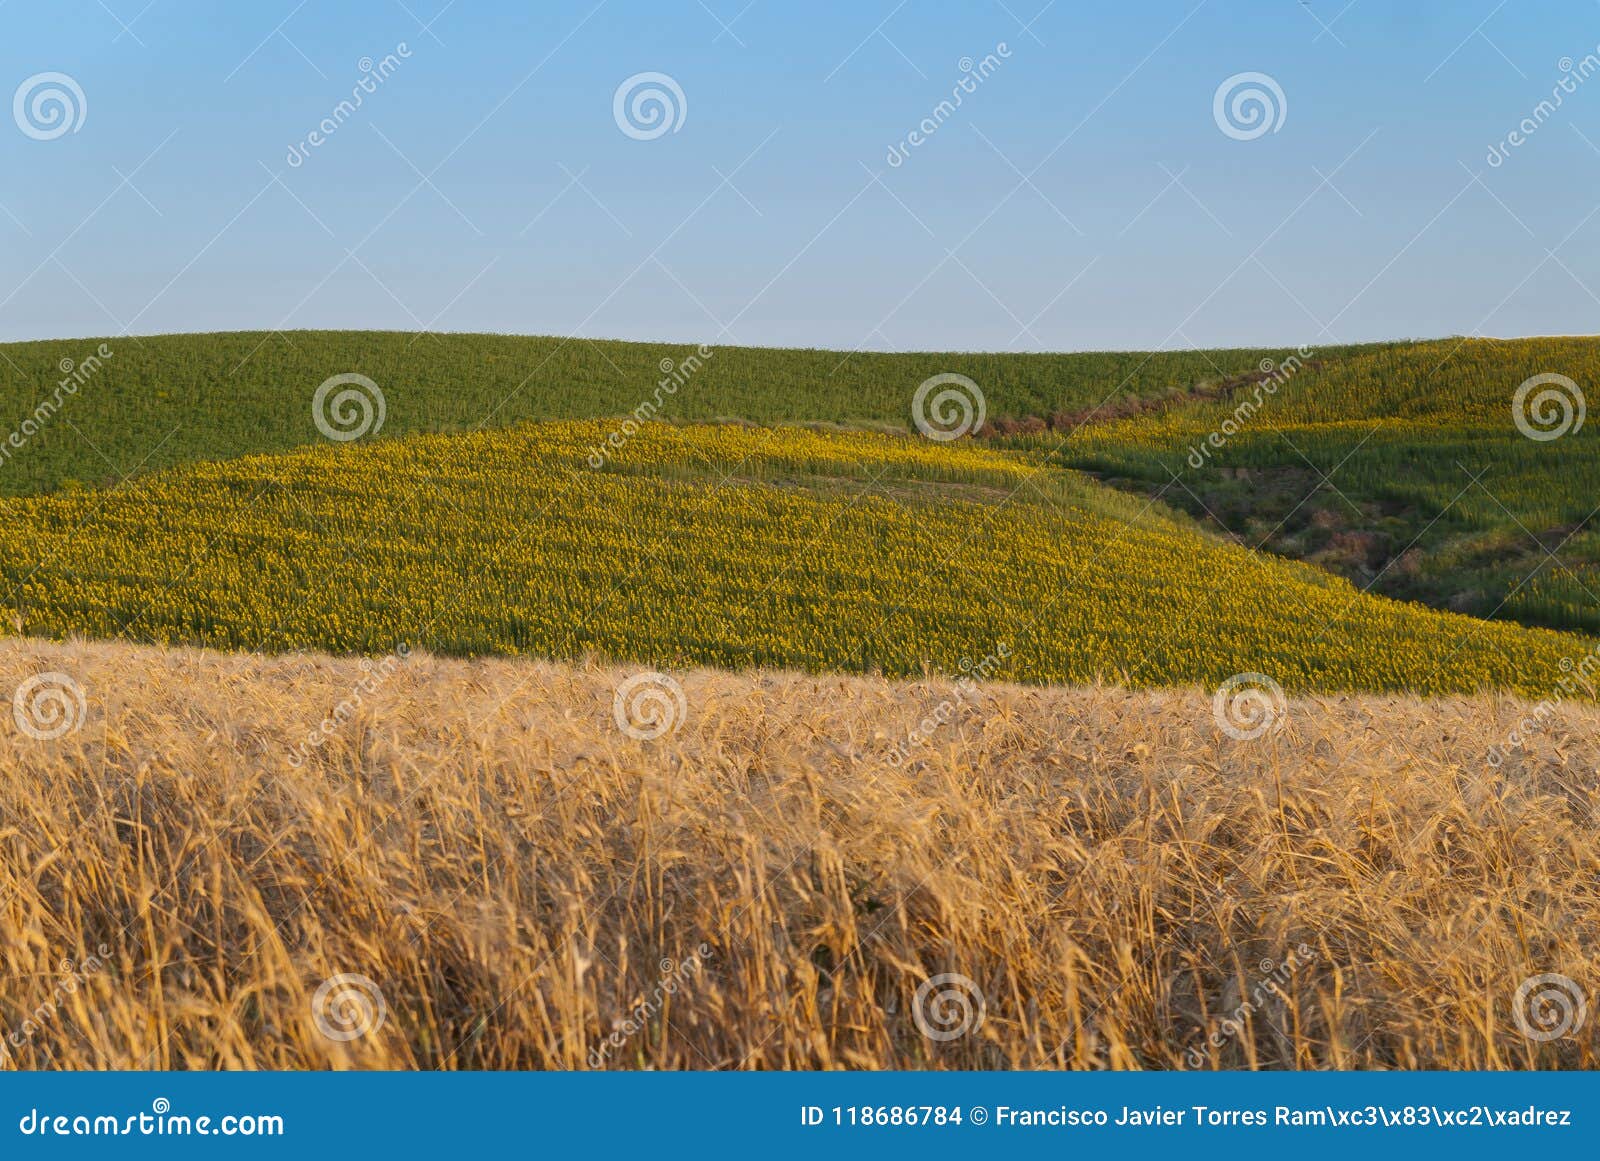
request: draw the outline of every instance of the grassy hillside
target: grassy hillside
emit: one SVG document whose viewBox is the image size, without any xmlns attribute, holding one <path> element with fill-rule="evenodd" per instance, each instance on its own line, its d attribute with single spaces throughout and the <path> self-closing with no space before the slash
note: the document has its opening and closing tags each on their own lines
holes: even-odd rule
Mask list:
<svg viewBox="0 0 1600 1161">
<path fill-rule="evenodd" d="M 97 356 L 98 339 L 0 344 L 0 495 L 21 495 L 76 483 L 112 483 L 128 472 L 322 442 L 311 412 L 317 386 L 336 374 L 359 373 L 376 382 L 385 397 L 383 436 L 502 427 L 525 419 L 627 416 L 646 401 L 661 402 L 663 419 L 741 418 L 753 421 L 834 421 L 906 427 L 916 387 L 929 376 L 947 372 L 966 374 L 979 384 L 994 418 L 1092 408 L 1108 398 L 1145 397 L 1246 371 L 1283 352 L 1247 350 L 1057 354 L 890 354 L 718 347 L 664 397 L 656 389 L 698 353 L 692 346 L 534 337 L 356 332 L 292 332 L 179 335 L 104 340 L 110 357 Z M 8 455 L 4 443 L 65 380 L 79 378 L 58 412 Z"/>
<path fill-rule="evenodd" d="M 1566 705 L 1513 761 L 1494 771 L 1483 758 L 1528 708 L 1500 701 L 1349 697 L 1291 702 L 1283 732 L 1235 743 L 1212 722 L 1209 691 L 1048 690 L 708 671 L 680 674 L 686 712 L 661 739 L 634 741 L 614 721 L 613 693 L 635 673 L 520 661 L 449 662 L 418 654 L 381 679 L 352 659 L 228 656 L 127 646 L 0 642 L 0 689 L 43 671 L 70 674 L 86 705 L 77 731 L 43 742 L 0 728 L 0 1025 L 30 1032 L 3 1042 L 4 1064 L 21 1068 L 1465 1068 L 1600 1067 L 1600 1023 L 1542 1043 L 1520 1034 L 1513 1009 L 1519 982 L 1541 972 L 1600 979 L 1600 837 L 1593 747 L 1600 711 Z M 889 747 L 948 702 L 960 709 L 902 765 Z M 356 708 L 314 748 L 306 734 L 352 701 Z M 945 986 L 969 1004 L 960 1023 L 934 1003 Z M 318 1031 L 333 1016 L 343 1041 Z"/>
<path fill-rule="evenodd" d="M 40 342 L 0 347 L 0 497 L 99 487 L 176 465 L 328 444 L 313 418 L 313 395 L 332 376 L 359 372 L 377 383 L 385 401 L 382 426 L 364 439 L 505 428 L 530 418 L 623 417 L 640 410 L 673 421 L 734 417 L 761 423 L 812 422 L 904 430 L 918 385 L 934 373 L 966 373 L 985 394 L 990 436 L 1037 459 L 1042 453 L 1148 493 L 1252 545 L 1313 563 L 1379 593 L 1453 611 L 1600 634 L 1600 537 L 1589 521 L 1600 498 L 1600 418 L 1549 442 L 1529 439 L 1512 422 L 1512 396 L 1529 376 L 1556 371 L 1581 384 L 1600 382 L 1600 342 L 1587 339 L 1445 341 L 1319 350 L 1269 394 L 1260 394 L 1261 366 L 1298 367 L 1288 352 L 1250 350 L 1042 355 L 876 354 L 682 346 L 501 336 L 342 332 L 289 332 Z M 1263 401 L 1218 448 L 1206 444 L 1254 393 Z M 202 618 L 185 635 L 211 640 Z"/>
<path fill-rule="evenodd" d="M 403 644 L 454 654 L 597 655 L 655 663 L 957 674 L 981 665 L 985 676 L 1035 682 L 1218 683 L 1238 673 L 1263 672 L 1290 690 L 1400 689 L 1436 693 L 1503 687 L 1541 697 L 1588 644 L 1572 637 L 1460 617 L 1363 595 L 1328 574 L 1211 540 L 1134 501 L 993 449 L 878 434 L 735 426 L 647 425 L 594 470 L 590 455 L 618 426 L 611 422 L 532 424 L 507 431 L 335 445 L 170 469 L 107 492 L 80 491 L 0 501 L 0 603 L 16 630 L 272 650 L 307 648 L 385 654 Z"/>
<path fill-rule="evenodd" d="M 1320 564 L 1383 593 L 1471 613 L 1600 632 L 1600 537 L 1591 521 L 1600 503 L 1600 417 L 1564 416 L 1554 397 L 1540 406 L 1540 389 L 1572 394 L 1558 385 L 1534 386 L 1522 409 L 1530 429 L 1542 436 L 1572 426 L 1556 438 L 1530 439 L 1514 422 L 1514 397 L 1525 380 L 1547 373 L 1563 374 L 1589 395 L 1585 407 L 1600 406 L 1600 339 L 1448 340 L 1361 353 L 1292 374 L 1231 435 L 1224 427 L 1257 392 L 1243 383 L 1225 401 L 1200 401 L 1081 430 L 1061 448 L 1060 461 L 1162 490 L 1163 499 L 1236 534 L 1245 542 Z M 1059 439 L 1013 441 L 1057 448 Z M 1224 435 L 1221 448 L 1207 445 L 1212 432 Z"/>
</svg>

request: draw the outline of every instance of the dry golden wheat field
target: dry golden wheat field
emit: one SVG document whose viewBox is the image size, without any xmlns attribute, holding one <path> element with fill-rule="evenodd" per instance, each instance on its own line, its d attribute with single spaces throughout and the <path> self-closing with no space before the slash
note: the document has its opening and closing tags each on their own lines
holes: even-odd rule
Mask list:
<svg viewBox="0 0 1600 1161">
<path fill-rule="evenodd" d="M 1597 1066 L 1597 1021 L 1549 1042 L 1521 1034 L 1513 1008 L 1518 984 L 1534 974 L 1600 977 L 1600 710 L 1566 704 L 1498 768 L 1485 758 L 1529 707 L 1498 697 L 1324 696 L 1290 701 L 1277 731 L 1240 741 L 1217 728 L 1208 690 L 1138 692 L 702 671 L 675 674 L 686 708 L 674 732 L 643 740 L 619 729 L 613 696 L 634 670 L 516 660 L 275 658 L 117 644 L 0 642 L 0 686 L 46 671 L 68 675 L 82 696 L 80 727 L 51 740 L 0 727 L 0 1010 L 8 1068 L 1505 1068 Z"/>
</svg>

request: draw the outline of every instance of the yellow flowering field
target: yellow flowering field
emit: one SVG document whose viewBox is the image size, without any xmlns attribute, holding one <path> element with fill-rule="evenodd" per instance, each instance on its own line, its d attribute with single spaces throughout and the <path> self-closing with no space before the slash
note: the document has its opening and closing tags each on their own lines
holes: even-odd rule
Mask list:
<svg viewBox="0 0 1600 1161">
<path fill-rule="evenodd" d="M 108 491 L 82 490 L 0 501 L 0 592 L 11 631 L 279 651 L 306 649 L 382 654 L 403 646 L 459 655 L 513 654 L 914 675 L 930 671 L 1036 682 L 1114 681 L 1134 686 L 1219 682 L 1238 673 L 1264 673 L 1291 690 L 1367 689 L 1443 693 L 1499 687 L 1541 697 L 1591 642 L 1566 634 L 1485 622 L 1365 595 L 1342 580 L 1213 539 L 1132 498 L 1106 495 L 1060 468 L 1039 468 L 1012 453 L 887 435 L 731 425 L 646 425 L 617 441 L 615 423 L 562 421 L 467 435 L 424 435 L 173 467 Z"/>
</svg>

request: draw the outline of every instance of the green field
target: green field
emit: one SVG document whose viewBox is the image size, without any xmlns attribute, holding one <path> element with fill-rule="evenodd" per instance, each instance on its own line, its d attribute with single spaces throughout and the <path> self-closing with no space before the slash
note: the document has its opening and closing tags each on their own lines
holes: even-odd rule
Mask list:
<svg viewBox="0 0 1600 1161">
<path fill-rule="evenodd" d="M 127 472 L 307 445 L 321 440 L 310 411 L 313 392 L 331 376 L 355 371 L 374 380 L 386 398 L 383 436 L 499 428 L 528 420 L 626 416 L 655 395 L 667 359 L 675 367 L 697 353 L 695 346 L 512 336 L 382 332 L 237 333 L 0 343 L 0 439 L 21 424 L 64 377 L 62 359 L 81 366 L 103 341 L 113 354 L 70 396 L 61 412 L 0 466 L 0 495 L 23 495 L 76 484 L 117 483 Z M 1281 351 L 1243 350 L 1058 354 L 871 353 L 719 347 L 667 398 L 659 418 L 670 420 L 742 419 L 760 423 L 827 422 L 907 428 L 913 391 L 929 375 L 963 373 L 980 384 L 995 418 L 1093 408 L 1108 399 L 1150 396 L 1250 370 Z"/>
<path fill-rule="evenodd" d="M 1600 541 L 1591 521 L 1600 505 L 1600 420 L 1547 440 L 1527 438 L 1513 422 L 1514 392 L 1529 377 L 1555 372 L 1566 376 L 1580 387 L 1600 383 L 1600 341 L 1586 339 L 1443 340 L 1332 358 L 1290 377 L 1220 449 L 1203 446 L 1251 393 L 1243 388 L 1227 401 L 1199 403 L 1082 429 L 1068 441 L 1013 440 L 1056 451 L 1059 461 L 1150 491 L 1249 544 L 1322 565 L 1373 591 L 1472 614 L 1552 627 L 1600 631 Z"/>
<path fill-rule="evenodd" d="M 240 649 L 388 652 L 399 644 L 467 655 L 506 653 L 894 673 L 960 672 L 991 656 L 985 675 L 1034 682 L 1211 683 L 1256 670 L 1293 689 L 1546 692 L 1600 630 L 1600 538 L 1589 529 L 1600 473 L 1592 426 L 1547 441 L 1522 435 L 1510 412 L 1518 383 L 1552 370 L 1586 383 L 1600 362 L 1595 340 L 1447 341 L 1317 351 L 1313 357 L 1255 350 L 1053 355 L 861 354 L 460 335 L 300 332 L 152 337 L 8 344 L 5 400 L 17 432 L 0 463 L 0 611 L 14 632 L 205 644 Z M 911 424 L 911 399 L 922 380 L 949 371 L 972 377 L 985 396 L 989 426 L 954 443 L 924 439 Z M 357 371 L 380 385 L 384 422 L 350 443 L 325 439 L 313 418 L 312 394 L 329 377 Z M 1263 361 L 1282 370 L 1262 398 Z M 73 391 L 58 389 L 71 358 Z"/>
</svg>

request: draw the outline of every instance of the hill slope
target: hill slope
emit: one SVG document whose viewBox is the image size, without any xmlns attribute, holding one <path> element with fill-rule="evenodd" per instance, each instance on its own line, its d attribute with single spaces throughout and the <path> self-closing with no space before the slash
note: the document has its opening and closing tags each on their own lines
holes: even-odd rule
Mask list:
<svg viewBox="0 0 1600 1161">
<path fill-rule="evenodd" d="M 1260 374 L 1220 401 L 1201 401 L 1082 429 L 1063 445 L 1059 439 L 1019 441 L 1057 451 L 1061 462 L 1133 481 L 1250 544 L 1319 564 L 1379 592 L 1484 616 L 1591 632 L 1600 631 L 1600 536 L 1592 522 L 1600 508 L 1600 423 L 1582 421 L 1600 378 L 1600 339 L 1574 338 L 1506 341 L 1460 339 L 1398 346 L 1320 362 L 1276 381 Z M 1532 381 L 1518 406 L 1519 388 Z"/>
<path fill-rule="evenodd" d="M 525 420 L 625 416 L 649 401 L 664 419 L 738 418 L 758 422 L 830 421 L 908 427 L 914 393 L 923 380 L 939 373 L 965 373 L 981 386 L 990 416 L 1039 414 L 1093 407 L 1108 399 L 1149 396 L 1250 370 L 1272 351 L 1237 350 L 1051 354 L 867 353 L 657 344 L 495 335 L 298 331 L 177 335 L 102 340 L 92 339 L 0 344 L 0 495 L 20 495 L 80 483 L 114 483 L 130 472 L 323 442 L 311 409 L 314 393 L 329 377 L 356 372 L 373 380 L 385 398 L 381 436 L 497 428 Z M 44 402 L 63 405 L 30 435 L 22 427 Z M 5 447 L 7 429 L 25 436 L 23 447 Z"/>
<path fill-rule="evenodd" d="M 647 425 L 613 448 L 614 423 L 531 424 L 510 431 L 334 445 L 171 469 L 116 488 L 0 501 L 0 602 L 17 631 L 54 636 L 76 634 L 278 651 L 305 648 L 385 654 L 404 646 L 458 654 L 588 655 L 666 664 L 757 665 L 913 675 L 929 670 L 1035 682 L 1219 683 L 1239 673 L 1262 674 L 1289 690 L 1400 689 L 1432 693 L 1504 688 L 1543 697 L 1592 645 L 1575 637 L 1474 620 L 1368 596 L 1324 573 L 1224 544 L 1070 474 L 980 447 L 874 434 L 728 426 Z"/>
</svg>

